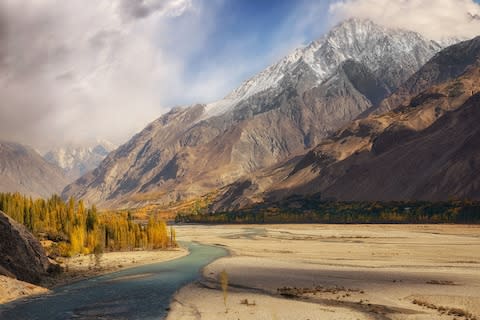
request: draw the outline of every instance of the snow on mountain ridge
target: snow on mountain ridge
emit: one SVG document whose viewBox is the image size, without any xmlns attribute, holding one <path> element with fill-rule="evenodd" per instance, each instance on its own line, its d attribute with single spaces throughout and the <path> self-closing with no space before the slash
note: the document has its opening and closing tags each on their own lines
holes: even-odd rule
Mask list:
<svg viewBox="0 0 480 320">
<path fill-rule="evenodd" d="M 47 161 L 58 166 L 63 169 L 66 174 L 71 178 L 76 178 L 93 169 L 107 156 L 109 152 L 115 149 L 115 146 L 111 143 L 107 141 L 99 140 L 94 146 L 86 146 L 70 145 L 54 149 L 46 153 L 44 157 Z"/>
<path fill-rule="evenodd" d="M 205 113 L 201 120 L 220 115 L 230 111 L 240 102 L 255 94 L 278 86 L 286 74 L 293 71 L 298 63 L 302 60 L 315 72 L 318 84 L 328 79 L 342 62 L 349 59 L 356 60 L 363 63 L 374 72 L 382 73 L 391 61 L 398 59 L 398 62 L 417 69 L 421 66 L 418 60 L 414 60 L 410 56 L 424 56 L 438 51 L 443 47 L 455 43 L 455 38 L 441 43 L 426 39 L 418 33 L 408 30 L 388 28 L 377 24 L 367 19 L 352 18 L 344 21 L 337 25 L 329 32 L 319 39 L 302 48 L 299 48 L 253 77 L 245 81 L 223 99 L 206 105 Z M 422 65 L 427 61 L 421 61 Z M 398 56 L 399 52 L 404 54 Z"/>
<path fill-rule="evenodd" d="M 156 203 L 166 204 L 200 196 L 242 180 L 236 180 L 303 153 L 322 142 L 325 138 L 363 113 L 376 107 L 382 100 L 414 74 L 433 56 L 441 49 L 438 43 L 428 40 L 416 33 L 402 30 L 387 29 L 365 20 L 348 20 L 338 25 L 320 39 L 292 53 L 245 82 L 223 99 L 207 105 L 201 104 L 175 108 L 152 122 L 106 158 L 94 171 L 66 187 L 62 194 L 65 198 L 72 196 L 108 206 L 126 206 L 137 205 L 136 194 L 145 194 Z"/>
</svg>

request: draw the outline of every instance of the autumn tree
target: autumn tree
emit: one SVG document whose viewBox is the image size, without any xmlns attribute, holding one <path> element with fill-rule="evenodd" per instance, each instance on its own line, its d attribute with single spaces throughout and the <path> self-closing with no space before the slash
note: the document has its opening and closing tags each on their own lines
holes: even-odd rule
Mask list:
<svg viewBox="0 0 480 320">
<path fill-rule="evenodd" d="M 83 253 L 96 253 L 105 251 L 156 248 L 165 248 L 176 245 L 174 229 L 170 227 L 170 234 L 165 222 L 155 217 L 151 218 L 146 226 L 135 222 L 131 213 L 117 212 L 98 212 L 95 206 L 86 207 L 83 201 L 77 201 L 72 197 L 66 202 L 56 195 L 46 200 L 26 197 L 18 193 L 0 193 L 0 209 L 18 222 L 24 225 L 38 237 L 55 241 L 52 250 L 61 255 L 71 255 Z"/>
</svg>

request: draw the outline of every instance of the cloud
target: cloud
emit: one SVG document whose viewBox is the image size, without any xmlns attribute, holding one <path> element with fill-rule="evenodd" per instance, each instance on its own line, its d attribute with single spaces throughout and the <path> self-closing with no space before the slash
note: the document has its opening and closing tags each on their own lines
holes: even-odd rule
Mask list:
<svg viewBox="0 0 480 320">
<path fill-rule="evenodd" d="M 189 53 L 179 54 L 166 49 L 164 45 L 169 39 L 162 29 L 173 28 L 176 19 L 189 15 L 192 20 L 199 14 L 190 0 L 166 0 L 120 1 L 98 0 L 87 4 L 82 0 L 56 1 L 16 0 L 0 2 L 0 138 L 30 144 L 43 150 L 69 141 L 80 142 L 102 138 L 111 139 L 118 143 L 123 142 L 132 134 L 167 110 L 163 103 L 170 94 L 168 86 L 179 85 L 184 81 L 184 71 L 183 58 Z M 198 37 L 204 31 L 197 25 L 189 24 L 189 31 L 195 30 Z"/>
<path fill-rule="evenodd" d="M 277 60 L 308 39 L 303 32 L 319 27 L 314 12 L 321 13 L 302 6 L 287 15 L 286 22 L 278 22 L 279 29 L 272 25 L 272 38 L 259 49 L 257 34 L 251 33 L 224 34 L 222 24 L 229 20 L 222 16 L 225 0 L 99 0 L 86 4 L 84 0 L 57 1 L 53 0 L 17 0 L 0 2 L 0 96 L 0 139 L 12 140 L 31 145 L 43 151 L 70 142 L 81 143 L 104 139 L 121 144 L 173 106 L 211 102 L 224 96 L 246 79 Z M 212 39 L 219 39 L 216 47 L 210 47 Z M 298 21 L 303 21 L 298 27 L 292 28 Z"/>
<path fill-rule="evenodd" d="M 122 10 L 126 17 L 135 19 L 147 17 L 154 13 L 158 13 L 167 15 L 172 16 L 179 16 L 192 7 L 192 2 L 183 0 L 172 0 L 168 1 L 162 0 L 121 0 L 121 6 Z"/>
<path fill-rule="evenodd" d="M 334 2 L 330 7 L 329 11 L 337 21 L 352 17 L 367 18 L 371 19 L 376 22 L 390 27 L 403 28 L 416 31 L 431 39 L 438 40 L 451 37 L 468 38 L 472 38 L 480 34 L 480 21 L 478 17 L 480 14 L 480 5 L 472 0 L 394 0 L 344 0 Z"/>
<path fill-rule="evenodd" d="M 253 18 L 241 13 L 222 12 L 229 0 L 107 0 L 88 1 L 82 0 L 16 0 L 0 2 L 0 139 L 18 141 L 44 150 L 70 142 L 80 143 L 104 139 L 122 143 L 173 106 L 209 102 L 219 99 L 247 79 L 299 46 L 319 37 L 332 24 L 350 16 L 370 18 L 390 26 L 411 28 L 432 37 L 455 36 L 472 36 L 480 30 L 479 5 L 469 0 L 438 0 L 434 1 L 406 0 L 362 0 L 330 1 L 304 0 L 295 2 L 280 16 L 265 24 L 267 30 L 242 32 L 243 26 L 232 27 L 229 15 L 235 15 L 238 23 L 248 24 Z"/>
</svg>

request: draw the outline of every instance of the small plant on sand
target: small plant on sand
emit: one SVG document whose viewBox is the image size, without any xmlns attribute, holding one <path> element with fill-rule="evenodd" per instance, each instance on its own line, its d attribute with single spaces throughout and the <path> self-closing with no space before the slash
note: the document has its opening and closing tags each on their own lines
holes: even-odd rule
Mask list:
<svg viewBox="0 0 480 320">
<path fill-rule="evenodd" d="M 223 292 L 223 296 L 225 308 L 225 313 L 227 313 L 228 312 L 227 305 L 228 284 L 228 275 L 225 269 L 219 274 L 219 275 L 221 287 Z"/>
<path fill-rule="evenodd" d="M 256 304 L 255 300 L 251 301 L 250 301 L 247 299 L 242 299 L 240 302 L 241 304 L 249 306 L 255 306 Z"/>
<path fill-rule="evenodd" d="M 103 247 L 99 244 L 97 244 L 94 249 L 95 265 L 96 268 L 100 268 L 101 266 L 101 260 L 103 252 Z"/>
<path fill-rule="evenodd" d="M 462 317 L 466 320 L 478 320 L 478 318 L 474 315 L 469 312 L 459 308 L 454 308 L 442 306 L 438 306 L 436 305 L 423 300 L 415 299 L 412 302 L 412 303 L 423 307 L 436 310 L 442 314 L 447 314 L 456 317 Z"/>
</svg>

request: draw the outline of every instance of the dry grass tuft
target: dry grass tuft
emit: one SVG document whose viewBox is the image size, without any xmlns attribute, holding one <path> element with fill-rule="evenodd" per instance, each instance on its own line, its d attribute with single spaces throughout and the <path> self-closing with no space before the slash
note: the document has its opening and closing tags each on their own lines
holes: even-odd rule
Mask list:
<svg viewBox="0 0 480 320">
<path fill-rule="evenodd" d="M 292 298 L 297 298 L 302 296 L 306 294 L 311 294 L 315 295 L 318 293 L 328 293 L 333 294 L 344 293 L 342 297 L 348 297 L 352 294 L 349 293 L 357 293 L 364 294 L 364 291 L 359 289 L 354 289 L 346 288 L 341 286 L 329 287 L 317 286 L 312 288 L 308 288 L 286 287 L 286 286 L 281 288 L 277 288 L 277 293 L 285 297 Z"/>
<path fill-rule="evenodd" d="M 456 284 L 452 281 L 446 280 L 430 280 L 426 282 L 427 284 L 440 285 L 454 285 Z"/>
<path fill-rule="evenodd" d="M 241 304 L 249 306 L 256 306 L 256 304 L 255 300 L 251 301 L 251 302 L 247 299 L 243 299 L 240 301 L 240 305 Z"/>
<path fill-rule="evenodd" d="M 478 318 L 469 312 L 459 308 L 453 308 L 442 306 L 436 306 L 435 304 L 427 302 L 427 301 L 416 299 L 415 299 L 411 302 L 413 303 L 420 306 L 431 309 L 436 310 L 440 313 L 458 317 L 462 317 L 466 320 L 478 320 Z"/>
</svg>

